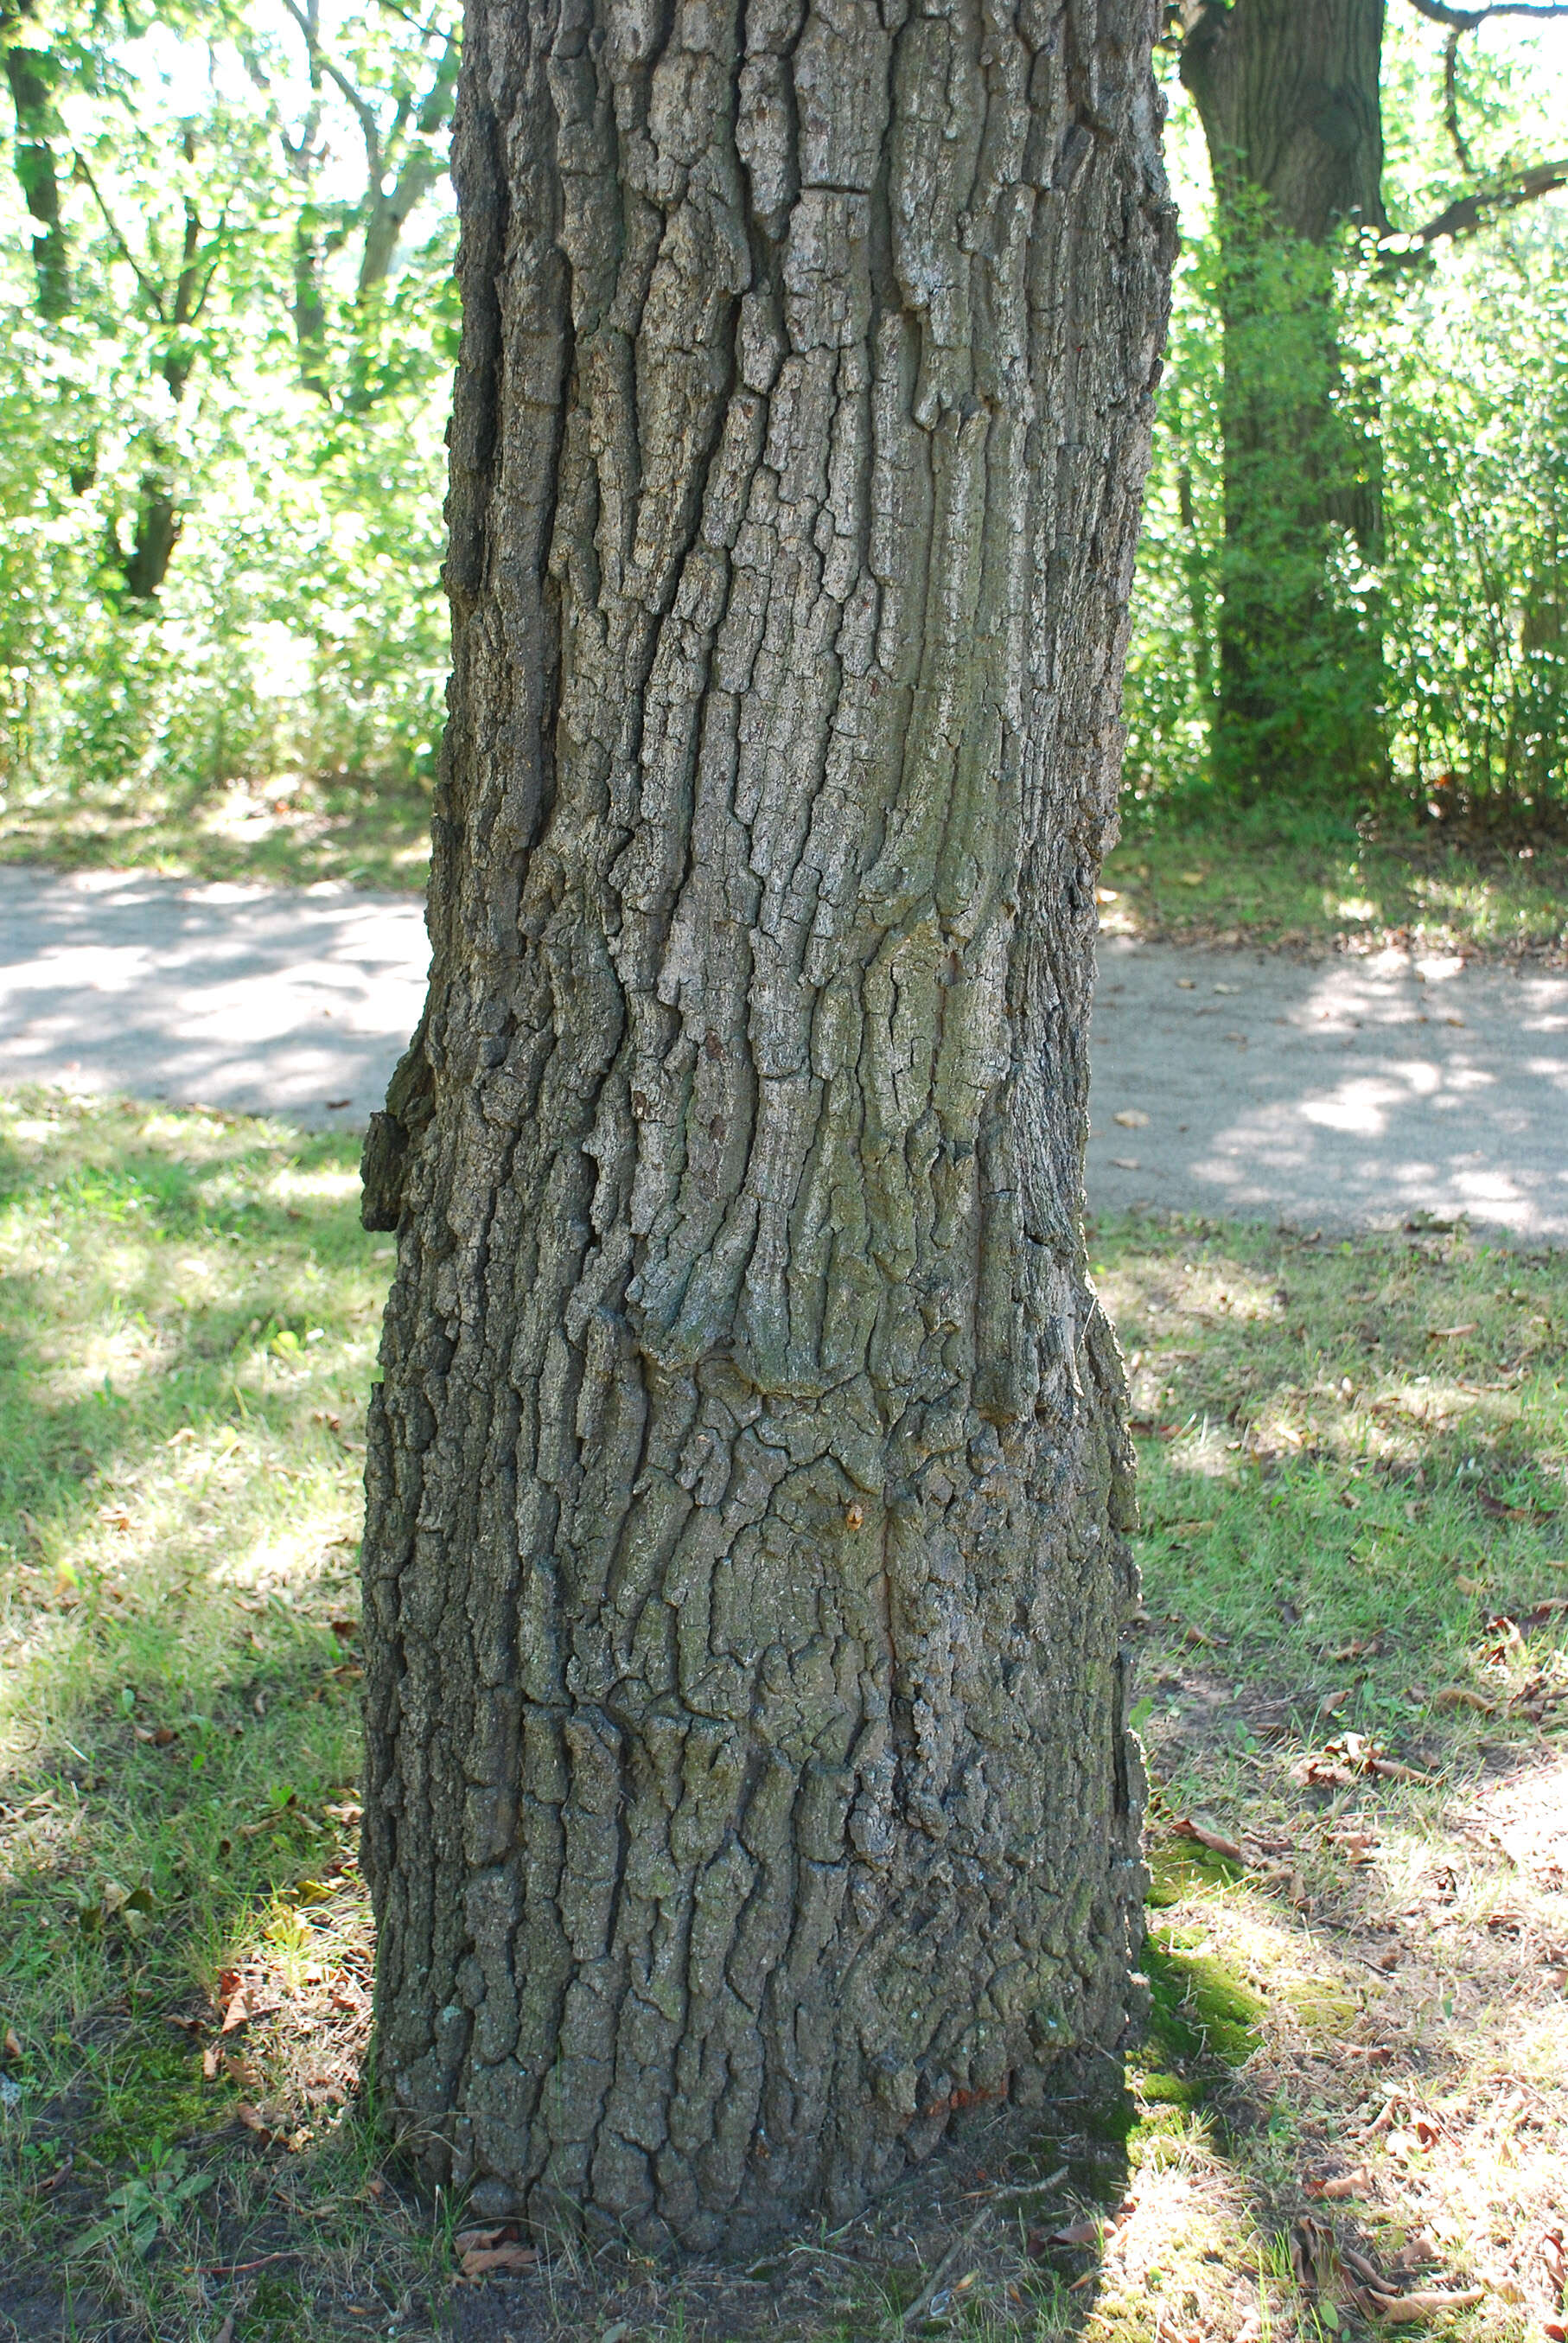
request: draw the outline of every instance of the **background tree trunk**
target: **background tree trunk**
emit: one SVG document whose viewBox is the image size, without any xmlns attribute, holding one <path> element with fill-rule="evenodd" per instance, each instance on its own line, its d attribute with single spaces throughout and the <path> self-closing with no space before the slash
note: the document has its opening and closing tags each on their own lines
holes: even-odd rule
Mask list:
<svg viewBox="0 0 1568 2343">
<path fill-rule="evenodd" d="M 71 303 L 68 243 L 61 211 L 58 177 L 53 146 L 55 60 L 46 48 L 30 46 L 23 38 L 23 28 L 30 26 L 35 14 L 34 0 L 0 0 L 0 37 L 4 38 L 5 71 L 15 117 L 15 168 L 30 215 L 38 226 L 32 242 L 39 308 L 45 318 L 55 320 L 67 315 Z"/>
<path fill-rule="evenodd" d="M 965 2104 L 1042 2096 L 1064 2053 L 1121 2036 L 1141 1896 L 1138 1755 L 1125 1724 L 1131 1473 L 1115 1343 L 1088 1282 L 1080 1226 L 1097 866 L 1114 825 L 1128 591 L 1174 236 L 1158 156 L 1149 0 L 1044 0 L 922 15 L 859 0 L 677 0 L 667 15 L 631 0 L 474 0 L 455 134 L 465 325 L 452 440 L 450 586 L 457 635 L 447 777 L 437 800 L 429 1006 L 367 1151 L 367 1219 L 401 1230 L 368 1458 L 367 1863 L 379 1921 L 378 2071 L 404 2138 L 483 2212 L 568 2213 L 700 2248 L 743 2244 L 809 2207 L 840 2214 L 930 2149 Z"/>
<path fill-rule="evenodd" d="M 1381 645 L 1375 613 L 1349 607 L 1331 578 L 1332 534 L 1337 523 L 1374 559 L 1382 535 L 1374 447 L 1344 409 L 1331 238 L 1349 220 L 1383 228 L 1381 59 L 1385 0 L 1187 0 L 1181 76 L 1197 102 L 1211 164 L 1221 250 L 1220 290 L 1223 333 L 1224 543 L 1214 759 L 1218 777 L 1242 790 L 1295 797 L 1329 784 L 1343 793 L 1381 775 Z"/>
</svg>

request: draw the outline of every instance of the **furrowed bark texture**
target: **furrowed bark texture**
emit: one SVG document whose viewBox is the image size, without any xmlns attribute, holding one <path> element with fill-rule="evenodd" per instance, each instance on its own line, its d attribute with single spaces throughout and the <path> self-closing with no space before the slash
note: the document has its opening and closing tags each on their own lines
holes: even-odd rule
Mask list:
<svg viewBox="0 0 1568 2343">
<path fill-rule="evenodd" d="M 430 1004 L 367 1151 L 367 1219 L 401 1230 L 368 1463 L 367 1857 L 380 1926 L 379 2070 L 404 2137 L 483 2211 L 600 2219 L 699 2249 L 742 2245 L 809 2208 L 841 2213 L 926 2153 L 970 2102 L 1040 2097 L 1062 2055 L 1121 2035 L 1140 1896 L 1138 1759 L 1124 1720 L 1131 1469 L 1114 1342 L 1087 1280 L 1080 1227 L 1097 864 L 1113 826 L 1126 603 L 1174 237 L 1160 166 L 1148 0 L 945 0 L 924 14 L 854 0 L 474 0 L 456 130 L 466 323 L 452 437 L 453 721 L 436 827 Z"/>
</svg>

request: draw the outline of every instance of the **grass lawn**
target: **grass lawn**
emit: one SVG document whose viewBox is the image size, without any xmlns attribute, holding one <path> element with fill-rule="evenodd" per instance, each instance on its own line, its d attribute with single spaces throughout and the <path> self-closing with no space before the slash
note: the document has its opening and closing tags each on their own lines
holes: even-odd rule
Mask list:
<svg viewBox="0 0 1568 2343">
<path fill-rule="evenodd" d="M 1351 823 L 1303 812 L 1282 823 L 1262 813 L 1219 812 L 1181 820 L 1166 809 L 1141 809 L 1129 800 L 1124 809 L 1124 839 L 1105 863 L 1102 924 L 1121 933 L 1181 941 L 1367 950 L 1390 945 L 1419 951 L 1533 958 L 1554 966 L 1568 963 L 1568 842 L 1562 838 L 1508 843 L 1395 823 L 1361 836 Z"/>
<path fill-rule="evenodd" d="M 1126 2077 L 1034 2139 L 984 2122 L 863 2223 L 804 2240 L 751 2273 L 668 2272 L 615 2246 L 589 2258 L 565 2240 L 523 2277 L 464 2280 L 459 2210 L 407 2191 L 368 2113 L 369 1921 L 357 1868 L 356 1546 L 363 1412 L 391 1247 L 358 1231 L 352 1142 L 268 1123 L 33 1092 L 0 1101 L 0 2335 L 236 2342 L 357 2333 L 639 2338 L 888 2338 L 926 2327 L 1008 2343 L 1082 2333 L 1152 2343 L 1319 2343 L 1426 2319 L 1462 2343 L 1561 2339 L 1568 2094 L 1567 1259 L 1493 1251 L 1455 1232 L 1332 1245 L 1212 1224 L 1101 1223 L 1091 1255 L 1128 1353 L 1143 1467 L 1141 1723 L 1151 1761 L 1151 2029 Z"/>
<path fill-rule="evenodd" d="M 200 794 L 151 793 L 133 801 L 105 793 L 55 791 L 27 801 L 0 798 L 0 861 L 39 862 L 58 869 L 139 868 L 195 880 L 306 885 L 325 880 L 339 880 L 363 889 L 424 891 L 428 870 L 431 795 L 415 783 L 404 788 L 290 776 L 275 783 L 234 782 Z"/>
</svg>

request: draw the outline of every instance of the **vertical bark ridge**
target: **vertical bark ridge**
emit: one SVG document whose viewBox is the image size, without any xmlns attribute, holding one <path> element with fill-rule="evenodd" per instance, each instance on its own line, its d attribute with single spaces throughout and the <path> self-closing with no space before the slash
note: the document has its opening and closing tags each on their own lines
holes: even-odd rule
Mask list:
<svg viewBox="0 0 1568 2343">
<path fill-rule="evenodd" d="M 1131 1594 L 1130 1466 L 1114 1344 L 1096 1311 L 1079 1232 L 1097 867 L 1113 825 L 1125 611 L 1173 236 L 1160 170 L 1146 0 L 472 0 L 457 136 L 466 329 L 453 441 L 454 713 L 432 893 L 433 979 L 414 1068 L 390 1099 L 375 1211 L 402 1213 L 367 1472 L 368 1863 L 381 1930 L 380 2067 L 405 2137 L 482 2209 L 594 2217 L 706 2249 L 886 2185 L 974 2099 L 1040 2097 L 1060 2058 L 1121 2031 L 1140 1889 L 1136 1757 L 1126 1746 L 1119 1625 Z"/>
</svg>

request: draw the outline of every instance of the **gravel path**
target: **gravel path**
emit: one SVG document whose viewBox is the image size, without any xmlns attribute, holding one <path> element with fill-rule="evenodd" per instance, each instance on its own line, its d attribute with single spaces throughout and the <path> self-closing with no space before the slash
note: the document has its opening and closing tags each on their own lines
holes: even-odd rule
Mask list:
<svg viewBox="0 0 1568 2343">
<path fill-rule="evenodd" d="M 1094 1026 L 1090 1199 L 1097 1210 L 1147 1204 L 1338 1229 L 1397 1226 L 1415 1212 L 1469 1220 L 1531 1242 L 1568 1243 L 1568 976 L 1387 955 L 1308 962 L 1249 951 L 1190 950 L 1105 938 Z M 362 1128 L 420 1011 L 427 949 L 420 905 L 410 897 L 361 895 L 333 882 L 297 891 L 97 871 L 66 875 L 0 866 L 0 1085 L 33 1081 L 284 1116 L 307 1127 Z"/>
</svg>

